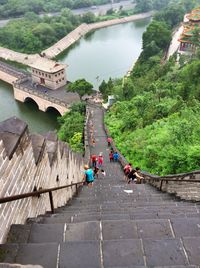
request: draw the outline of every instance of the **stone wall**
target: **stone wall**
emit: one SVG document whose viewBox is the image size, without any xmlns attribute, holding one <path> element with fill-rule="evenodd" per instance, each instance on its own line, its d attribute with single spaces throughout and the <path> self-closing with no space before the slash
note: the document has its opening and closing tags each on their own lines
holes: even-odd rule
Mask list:
<svg viewBox="0 0 200 268">
<path fill-rule="evenodd" d="M 0 80 L 4 81 L 12 85 L 14 81 L 15 82 L 17 80 L 19 79 L 13 75 L 11 75 L 7 73 L 3 72 L 5 71 L 0 70 Z"/>
<path fill-rule="evenodd" d="M 57 140 L 57 136 L 51 131 L 44 136 L 36 134 L 29 135 L 27 124 L 15 117 L 0 123 L 0 198 L 24 193 L 31 192 L 35 189 L 43 189 L 67 185 L 81 181 L 83 176 L 81 170 L 84 164 L 82 156 L 71 151 L 67 144 Z M 9 229 L 12 224 L 24 224 L 27 218 L 36 216 L 50 210 L 49 194 L 44 194 L 39 197 L 33 197 L 2 204 L 0 206 L 0 243 L 4 242 Z M 76 191 L 76 186 L 53 192 L 54 206 L 55 208 L 66 204 Z"/>
</svg>

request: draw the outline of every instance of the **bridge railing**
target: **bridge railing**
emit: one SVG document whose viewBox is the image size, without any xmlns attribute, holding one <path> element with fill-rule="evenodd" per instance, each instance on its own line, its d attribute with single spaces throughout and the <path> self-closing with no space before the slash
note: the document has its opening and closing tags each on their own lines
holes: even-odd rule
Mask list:
<svg viewBox="0 0 200 268">
<path fill-rule="evenodd" d="M 141 172 L 144 178 L 142 182 L 151 184 L 160 190 L 164 192 L 167 192 L 173 194 L 182 199 L 187 200 L 200 201 L 200 170 L 196 170 L 198 171 L 194 171 L 186 173 L 178 174 L 174 174 L 163 176 L 159 176 L 148 173 L 144 171 Z M 117 148 L 113 141 L 112 140 L 111 145 L 114 151 L 118 152 L 119 156 L 119 163 L 120 161 L 122 167 L 124 167 L 129 162 L 127 160 L 121 153 Z M 109 137 L 111 136 L 108 129 L 106 127 L 104 123 L 104 128 L 107 136 Z"/>
<path fill-rule="evenodd" d="M 45 93 L 43 93 L 37 90 L 38 89 L 33 89 L 33 88 L 27 85 L 23 86 L 23 82 L 24 83 L 31 81 L 31 77 L 29 76 L 25 76 L 27 77 L 20 78 L 16 81 L 13 83 L 14 87 L 23 91 L 42 98 L 53 103 L 57 104 L 61 106 L 63 106 L 67 108 L 69 105 L 63 101 L 52 96 L 50 96 Z"/>
</svg>

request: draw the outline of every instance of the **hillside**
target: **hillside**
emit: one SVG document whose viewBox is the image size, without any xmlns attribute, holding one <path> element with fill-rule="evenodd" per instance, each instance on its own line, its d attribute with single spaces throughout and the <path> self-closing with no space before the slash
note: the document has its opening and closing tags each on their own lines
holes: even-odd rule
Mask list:
<svg viewBox="0 0 200 268">
<path fill-rule="evenodd" d="M 156 14 L 154 19 L 147 29 L 143 36 L 143 51 L 130 76 L 122 81 L 113 81 L 111 88 L 106 84 L 100 87 L 104 95 L 111 93 L 115 94 L 117 101 L 111 108 L 107 114 L 105 120 L 112 135 L 116 142 L 118 147 L 125 156 L 130 161 L 136 166 L 140 166 L 143 170 L 160 175 L 185 172 L 193 170 L 200 169 L 200 127 L 199 123 L 200 115 L 200 54 L 198 49 L 192 57 L 181 56 L 178 65 L 176 61 L 176 55 L 167 62 L 163 64 L 163 56 L 171 40 L 171 34 L 178 21 L 174 22 L 173 20 L 176 8 L 174 5 L 170 11 L 170 7 Z M 180 16 L 180 12 L 177 5 L 177 11 Z"/>
</svg>

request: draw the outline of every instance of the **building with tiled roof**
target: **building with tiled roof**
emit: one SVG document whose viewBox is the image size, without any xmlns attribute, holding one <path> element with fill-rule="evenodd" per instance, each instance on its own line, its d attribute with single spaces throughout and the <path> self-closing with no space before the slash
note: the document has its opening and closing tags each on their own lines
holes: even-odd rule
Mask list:
<svg viewBox="0 0 200 268">
<path fill-rule="evenodd" d="M 52 60 L 46 59 L 47 58 L 43 58 L 36 60 L 34 63 L 29 65 L 31 68 L 32 79 L 33 83 L 35 83 L 44 86 L 53 90 L 55 90 L 64 86 L 65 86 L 67 81 L 66 76 L 65 70 L 66 66 L 65 64 L 58 63 Z"/>
<path fill-rule="evenodd" d="M 185 16 L 188 20 L 184 25 L 184 29 L 179 39 L 178 40 L 180 43 L 179 51 L 182 52 L 188 52 L 192 53 L 195 52 L 196 48 L 195 44 L 193 44 L 192 39 L 194 32 L 195 28 L 199 28 L 200 30 L 200 7 L 199 7 L 195 9 L 189 14 Z"/>
</svg>

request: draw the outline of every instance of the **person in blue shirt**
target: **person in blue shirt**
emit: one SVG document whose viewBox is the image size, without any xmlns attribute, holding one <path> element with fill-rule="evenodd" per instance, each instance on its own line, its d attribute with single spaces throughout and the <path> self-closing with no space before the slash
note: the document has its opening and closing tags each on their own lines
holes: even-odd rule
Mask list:
<svg viewBox="0 0 200 268">
<path fill-rule="evenodd" d="M 84 170 L 84 176 L 83 180 L 85 181 L 88 186 L 88 187 L 92 187 L 93 186 L 94 178 L 93 170 L 91 169 L 90 169 L 88 165 L 85 165 L 84 168 L 85 172 Z"/>
<path fill-rule="evenodd" d="M 119 159 L 119 154 L 116 152 L 114 152 L 113 155 L 114 162 L 117 162 Z"/>
</svg>

